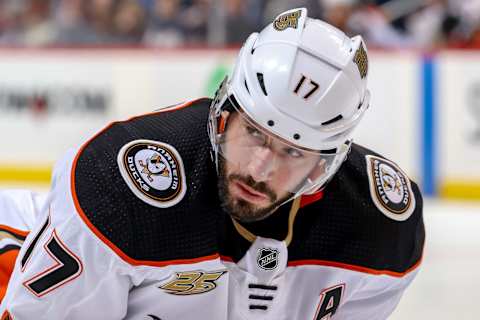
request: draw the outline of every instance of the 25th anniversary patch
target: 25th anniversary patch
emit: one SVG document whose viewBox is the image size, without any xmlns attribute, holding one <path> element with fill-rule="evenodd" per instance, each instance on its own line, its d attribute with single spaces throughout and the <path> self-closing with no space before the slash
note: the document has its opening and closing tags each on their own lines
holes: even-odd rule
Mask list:
<svg viewBox="0 0 480 320">
<path fill-rule="evenodd" d="M 155 207 L 164 208 L 170 207 L 181 201 L 185 194 L 186 190 L 186 185 L 184 168 L 182 160 L 176 149 L 170 145 L 161 142 L 149 140 L 136 140 L 128 143 L 121 148 L 117 157 L 117 161 L 121 174 L 128 186 L 136 196 L 145 202 Z"/>
<path fill-rule="evenodd" d="M 371 155 L 367 155 L 366 158 L 371 197 L 377 208 L 389 218 L 399 221 L 403 221 L 409 218 L 415 209 L 415 201 L 410 182 L 408 178 L 397 165 L 390 161 Z"/>
</svg>

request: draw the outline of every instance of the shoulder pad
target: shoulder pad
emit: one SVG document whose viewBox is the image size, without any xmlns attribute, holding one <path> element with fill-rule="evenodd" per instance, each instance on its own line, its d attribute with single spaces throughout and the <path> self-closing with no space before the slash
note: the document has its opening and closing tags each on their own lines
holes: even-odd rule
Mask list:
<svg viewBox="0 0 480 320">
<path fill-rule="evenodd" d="M 211 209 L 212 204 L 208 199 L 217 199 L 209 192 L 216 191 L 209 186 L 216 184 L 216 175 L 210 157 L 210 144 L 207 132 L 207 123 L 210 100 L 202 99 L 183 105 L 132 118 L 126 121 L 112 123 L 83 145 L 76 157 L 72 171 L 72 193 L 78 204 L 77 209 L 82 218 L 95 234 L 123 258 L 131 263 L 138 264 L 179 259 L 194 259 L 212 254 L 212 248 L 206 245 L 207 241 L 189 241 L 190 245 L 185 245 L 186 237 L 205 239 L 205 234 L 210 234 L 215 238 L 215 211 Z M 187 225 L 182 222 L 190 221 Z"/>
<path fill-rule="evenodd" d="M 425 234 L 422 213 L 423 201 L 419 189 L 396 164 L 365 148 L 354 144 L 347 159 L 339 171 L 325 189 L 323 199 L 305 207 L 309 221 L 303 227 L 316 226 L 318 235 L 302 242 L 312 244 L 312 249 L 318 257 L 302 257 L 306 258 L 323 259 L 374 270 L 382 270 L 391 275 L 401 275 L 418 266 L 422 256 Z"/>
</svg>

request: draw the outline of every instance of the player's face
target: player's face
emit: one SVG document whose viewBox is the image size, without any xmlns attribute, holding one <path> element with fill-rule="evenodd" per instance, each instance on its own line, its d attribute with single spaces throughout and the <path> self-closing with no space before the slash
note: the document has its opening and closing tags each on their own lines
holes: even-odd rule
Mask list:
<svg viewBox="0 0 480 320">
<path fill-rule="evenodd" d="M 238 114 L 233 114 L 228 121 L 228 125 L 224 137 L 224 146 L 223 153 L 224 157 L 220 157 L 219 162 L 220 179 L 219 186 L 223 207 L 228 213 L 238 220 L 246 222 L 256 221 L 266 218 L 280 205 L 292 196 L 292 190 L 302 183 L 307 176 L 319 162 L 319 156 L 308 152 L 303 152 L 259 130 L 253 125 Z"/>
</svg>

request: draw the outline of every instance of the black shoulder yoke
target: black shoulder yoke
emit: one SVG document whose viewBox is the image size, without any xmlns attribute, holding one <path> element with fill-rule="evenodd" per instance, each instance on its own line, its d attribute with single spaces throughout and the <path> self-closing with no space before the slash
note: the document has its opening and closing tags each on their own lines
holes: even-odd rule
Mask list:
<svg viewBox="0 0 480 320">
<path fill-rule="evenodd" d="M 359 269 L 366 268 L 393 274 L 402 274 L 418 264 L 422 255 L 425 235 L 422 214 L 422 198 L 418 187 L 414 182 L 410 182 L 415 207 L 411 209 L 411 214 L 403 221 L 394 220 L 379 209 L 371 194 L 367 160 L 372 156 L 379 159 L 385 158 L 365 148 L 354 144 L 348 158 L 332 181 L 326 186 L 323 199 L 306 206 L 299 211 L 295 223 L 294 235 L 289 254 L 289 261 L 295 261 L 312 259 L 344 264 Z M 388 183 L 389 181 L 378 180 L 379 183 Z"/>
<path fill-rule="evenodd" d="M 216 253 L 217 206 L 218 198 L 216 191 L 216 174 L 210 158 L 210 144 L 207 132 L 207 123 L 210 99 L 201 99 L 189 103 L 187 107 L 171 108 L 165 112 L 161 110 L 124 121 L 112 123 L 83 146 L 77 158 L 74 171 L 74 192 L 81 210 L 82 218 L 87 219 L 96 228 L 95 232 L 115 246 L 114 250 L 139 264 L 143 261 L 166 261 L 180 259 L 192 259 L 208 256 Z M 117 163 L 117 156 L 124 145 L 140 139 L 162 142 L 174 147 L 183 161 L 186 179 L 186 194 L 180 202 L 168 208 L 158 208 L 143 201 L 133 193 L 122 176 Z"/>
</svg>

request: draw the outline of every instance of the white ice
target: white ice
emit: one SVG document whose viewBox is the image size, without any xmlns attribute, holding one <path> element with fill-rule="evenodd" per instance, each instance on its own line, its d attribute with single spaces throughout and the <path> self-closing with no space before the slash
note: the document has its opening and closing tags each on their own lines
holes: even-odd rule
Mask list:
<svg viewBox="0 0 480 320">
<path fill-rule="evenodd" d="M 425 200 L 424 217 L 426 228 L 426 243 L 423 261 L 420 272 L 412 284 L 405 293 L 399 305 L 390 318 L 392 320 L 439 319 L 471 320 L 480 319 L 480 203 L 452 202 Z"/>
</svg>

